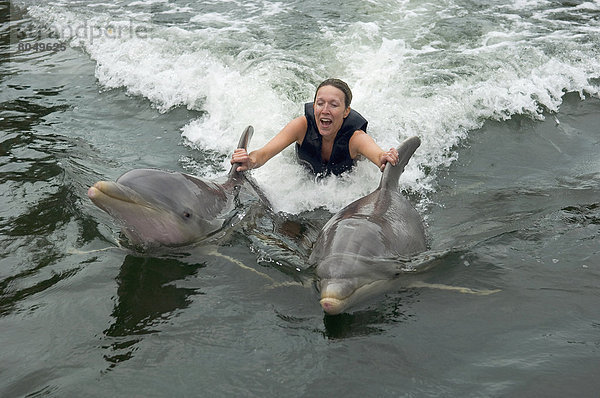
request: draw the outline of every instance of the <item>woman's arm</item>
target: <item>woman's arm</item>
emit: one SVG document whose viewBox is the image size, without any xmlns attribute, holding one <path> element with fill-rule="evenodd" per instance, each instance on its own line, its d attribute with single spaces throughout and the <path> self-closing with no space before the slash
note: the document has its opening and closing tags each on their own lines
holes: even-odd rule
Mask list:
<svg viewBox="0 0 600 398">
<path fill-rule="evenodd" d="M 301 143 L 304 138 L 307 128 L 307 121 L 305 116 L 300 116 L 291 121 L 275 136 L 263 147 L 249 153 L 243 148 L 236 149 L 232 155 L 231 164 L 240 163 L 236 170 L 243 171 L 260 167 L 266 163 L 270 159 L 294 142 Z"/>
<path fill-rule="evenodd" d="M 353 159 L 359 155 L 363 155 L 379 167 L 382 172 L 386 163 L 389 162 L 393 165 L 396 165 L 399 160 L 397 150 L 391 147 L 389 151 L 384 151 L 371 137 L 361 130 L 356 130 L 350 140 L 349 145 L 350 154 Z"/>
</svg>

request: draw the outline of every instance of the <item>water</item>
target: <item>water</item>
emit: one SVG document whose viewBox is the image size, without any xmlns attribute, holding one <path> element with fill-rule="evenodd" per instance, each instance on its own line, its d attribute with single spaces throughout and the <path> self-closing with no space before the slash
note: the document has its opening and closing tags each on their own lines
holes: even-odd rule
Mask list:
<svg viewBox="0 0 600 398">
<path fill-rule="evenodd" d="M 324 396 L 330 394 L 356 396 L 597 396 L 600 355 L 599 265 L 600 203 L 599 3 L 545 1 L 483 2 L 378 1 L 341 3 L 245 1 L 186 3 L 164 1 L 102 2 L 1 2 L 0 131 L 0 243 L 3 255 L 0 259 L 1 396 L 231 396 Z M 503 290 L 495 295 L 481 297 L 434 289 L 401 289 L 341 317 L 323 317 L 312 283 L 312 271 L 305 269 L 306 243 L 327 215 L 377 187 L 380 172 L 364 161 L 351 175 L 314 182 L 295 163 L 290 149 L 252 173 L 279 211 L 287 213 L 291 223 L 272 228 L 267 217 L 253 214 L 218 247 L 211 246 L 163 257 L 135 255 L 117 247 L 118 227 L 86 198 L 86 188 L 99 179 L 114 179 L 131 168 L 153 167 L 215 177 L 225 174 L 231 149 L 246 124 L 256 128 L 252 146 L 262 145 L 309 101 L 318 82 L 332 75 L 347 80 L 354 92 L 353 106 L 369 119 L 369 132 L 385 148 L 417 133 L 423 142 L 402 179 L 402 187 L 427 221 L 433 267 L 419 277 L 430 283 Z M 55 46 L 57 51 L 26 51 L 25 43 Z"/>
</svg>

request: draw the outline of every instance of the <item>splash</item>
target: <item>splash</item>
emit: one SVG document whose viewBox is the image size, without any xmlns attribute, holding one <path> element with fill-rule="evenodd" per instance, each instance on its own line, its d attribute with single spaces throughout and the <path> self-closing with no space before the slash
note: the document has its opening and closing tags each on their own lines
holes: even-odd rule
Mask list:
<svg viewBox="0 0 600 398">
<path fill-rule="evenodd" d="M 481 8 L 466 2 L 450 0 L 435 3 L 382 0 L 344 3 L 341 8 L 333 5 L 257 1 L 204 2 L 196 5 L 147 0 L 118 4 L 90 3 L 86 5 L 24 1 L 33 17 L 58 32 L 71 46 L 81 48 L 95 61 L 97 82 L 105 89 L 124 88 L 129 94 L 146 98 L 162 113 L 180 106 L 201 112 L 201 117 L 188 121 L 181 131 L 184 142 L 196 149 L 221 154 L 220 163 L 197 166 L 227 171 L 229 155 L 245 125 L 254 125 L 256 133 L 250 148 L 262 146 L 293 118 L 302 114 L 303 103 L 311 100 L 315 86 L 326 77 L 340 77 L 349 83 L 354 93 L 353 107 L 369 120 L 369 132 L 384 149 L 395 146 L 409 136 L 418 135 L 423 141 L 402 178 L 403 188 L 425 195 L 435 188 L 435 171 L 451 164 L 456 158 L 456 146 L 487 120 L 505 120 L 519 114 L 541 119 L 545 112 L 558 112 L 565 92 L 599 96 L 600 62 L 596 52 L 600 42 L 600 23 L 597 18 L 600 4 L 589 2 L 570 7 L 539 1 L 520 1 Z M 252 174 L 272 199 L 277 210 L 296 213 L 321 207 L 334 211 L 376 188 L 380 175 L 376 168 L 364 161 L 350 175 L 315 182 L 296 164 L 291 147 Z M 89 31 L 105 34 L 74 34 L 73 26 L 86 26 Z M 109 28 L 121 34 L 107 34 Z"/>
</svg>

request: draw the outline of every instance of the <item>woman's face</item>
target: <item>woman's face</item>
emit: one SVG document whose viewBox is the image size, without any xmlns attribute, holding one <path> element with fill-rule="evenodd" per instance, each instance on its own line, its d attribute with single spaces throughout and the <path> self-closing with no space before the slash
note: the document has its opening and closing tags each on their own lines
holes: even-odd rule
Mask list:
<svg viewBox="0 0 600 398">
<path fill-rule="evenodd" d="M 317 92 L 313 107 L 315 116 L 316 124 L 320 134 L 326 138 L 334 138 L 341 127 L 344 119 L 350 113 L 350 107 L 345 108 L 344 93 L 339 89 L 335 87 L 327 85 L 320 88 Z"/>
</svg>

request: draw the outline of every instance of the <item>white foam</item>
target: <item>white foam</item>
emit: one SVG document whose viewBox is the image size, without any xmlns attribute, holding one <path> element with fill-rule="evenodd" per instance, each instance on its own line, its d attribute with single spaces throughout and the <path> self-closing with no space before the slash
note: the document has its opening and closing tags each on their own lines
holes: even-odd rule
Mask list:
<svg viewBox="0 0 600 398">
<path fill-rule="evenodd" d="M 595 57 L 580 61 L 561 59 L 547 55 L 526 44 L 529 32 L 491 32 L 483 36 L 483 46 L 458 49 L 467 59 L 474 56 L 482 63 L 465 77 L 453 75 L 448 85 L 444 80 L 426 85 L 422 84 L 422 77 L 429 72 L 422 67 L 423 58 L 435 58 L 436 54 L 429 45 L 421 49 L 412 48 L 402 39 L 386 39 L 384 31 L 378 38 L 375 29 L 362 23 L 355 23 L 348 28 L 350 39 L 334 31 L 329 37 L 338 37 L 333 43 L 340 64 L 346 65 L 343 77 L 353 85 L 358 109 L 370 120 L 371 133 L 384 147 L 410 135 L 419 135 L 423 143 L 415 155 L 416 160 L 434 169 L 449 164 L 455 157 L 451 149 L 470 131 L 478 128 L 488 119 L 505 120 L 517 114 L 524 114 L 541 119 L 543 110 L 558 111 L 564 93 L 573 91 L 598 95 L 598 88 L 589 83 L 589 77 L 598 73 L 600 64 Z M 524 51 L 522 63 L 515 61 L 515 52 Z M 438 55 L 433 65 L 452 54 L 446 52 Z M 430 188 L 427 180 L 420 175 L 422 189 Z M 498 54 L 500 48 L 504 48 L 504 53 Z M 531 59 L 525 57 L 527 51 Z M 490 46 L 493 37 L 495 43 Z"/>
<path fill-rule="evenodd" d="M 114 11 L 112 7 L 54 7 L 31 0 L 36 6 L 31 8 L 32 15 L 59 30 L 84 24 L 92 31 L 104 27 L 123 28 L 122 35 L 62 35 L 74 46 L 83 47 L 97 63 L 96 76 L 104 88 L 124 87 L 130 94 L 145 97 L 162 113 L 180 105 L 203 112 L 203 116 L 186 124 L 181 131 L 185 140 L 195 147 L 229 156 L 242 130 L 248 123 L 256 127 L 250 150 L 261 147 L 291 119 L 303 113 L 303 102 L 310 101 L 316 84 L 325 77 L 340 77 L 348 82 L 354 93 L 353 107 L 369 120 L 369 133 L 384 149 L 397 145 L 405 138 L 416 134 L 423 140 L 401 181 L 405 187 L 424 193 L 435 188 L 435 174 L 425 174 L 424 169 L 434 170 L 447 166 L 456 158 L 455 145 L 489 119 L 505 120 L 519 113 L 541 119 L 543 110 L 558 111 L 563 93 L 570 91 L 598 95 L 598 85 L 589 80 L 600 76 L 600 60 L 597 55 L 599 24 L 592 18 L 585 24 L 555 18 L 563 11 L 581 19 L 598 11 L 599 5 L 591 1 L 567 8 L 541 0 L 520 0 L 483 9 L 466 10 L 451 3 L 445 8 L 432 3 L 370 1 L 361 5 L 370 12 L 350 20 L 329 20 L 326 13 L 316 14 L 310 20 L 310 43 L 289 35 L 281 21 L 297 10 L 279 2 L 230 0 L 205 4 L 212 11 L 198 11 L 192 3 L 183 10 L 190 19 L 171 28 L 153 22 L 148 7 L 159 2 L 163 14 L 173 13 L 177 6 L 163 0 L 137 1 Z M 366 160 L 347 176 L 315 182 L 296 164 L 292 147 L 253 173 L 279 210 L 295 213 L 323 206 L 333 211 L 376 188 L 381 173 Z M 469 26 L 447 24 L 453 19 L 481 17 L 480 35 L 464 38 Z M 131 33 L 132 17 L 143 34 Z M 486 23 L 491 15 L 499 21 L 494 25 Z M 230 167 L 226 158 L 222 165 L 223 173 Z M 291 30 L 299 37 L 305 32 Z"/>
</svg>

